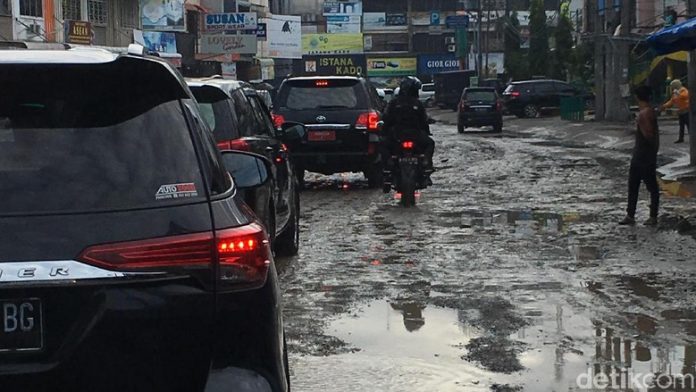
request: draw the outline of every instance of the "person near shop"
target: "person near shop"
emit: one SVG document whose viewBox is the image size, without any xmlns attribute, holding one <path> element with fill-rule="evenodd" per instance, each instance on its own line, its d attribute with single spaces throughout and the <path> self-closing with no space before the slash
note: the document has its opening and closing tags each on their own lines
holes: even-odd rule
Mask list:
<svg viewBox="0 0 696 392">
<path fill-rule="evenodd" d="M 663 111 L 667 108 L 676 107 L 678 111 L 679 121 L 679 139 L 674 143 L 683 143 L 686 129 L 690 128 L 689 119 L 689 110 L 690 103 L 689 92 L 687 88 L 683 86 L 679 79 L 676 79 L 671 82 L 670 87 L 672 93 L 671 98 L 660 107 L 660 111 Z"/>
</svg>

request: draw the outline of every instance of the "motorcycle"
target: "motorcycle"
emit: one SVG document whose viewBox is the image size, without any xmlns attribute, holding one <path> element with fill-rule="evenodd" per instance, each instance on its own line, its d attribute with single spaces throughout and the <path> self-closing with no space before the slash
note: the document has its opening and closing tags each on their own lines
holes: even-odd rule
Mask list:
<svg viewBox="0 0 696 392">
<path fill-rule="evenodd" d="M 392 169 L 387 178 L 391 178 L 391 182 L 385 183 L 385 186 L 395 190 L 401 196 L 400 203 L 405 207 L 410 207 L 415 206 L 417 190 L 424 189 L 428 186 L 428 174 L 425 169 L 427 166 L 427 159 L 425 155 L 420 152 L 416 142 L 417 138 L 407 134 L 398 139 L 398 147 L 395 148 L 394 155 L 391 157 Z"/>
</svg>

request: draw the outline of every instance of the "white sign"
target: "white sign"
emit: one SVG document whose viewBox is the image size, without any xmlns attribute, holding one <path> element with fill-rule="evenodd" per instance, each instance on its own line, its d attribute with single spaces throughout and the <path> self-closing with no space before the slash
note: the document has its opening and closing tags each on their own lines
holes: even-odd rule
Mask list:
<svg viewBox="0 0 696 392">
<path fill-rule="evenodd" d="M 357 16 L 362 15 L 362 1 L 334 1 L 328 0 L 324 1 L 323 10 L 323 15 L 350 15 Z"/>
<path fill-rule="evenodd" d="M 260 43 L 260 49 L 261 57 L 267 58 L 302 59 L 302 41 L 301 16 L 274 15 L 271 17 L 262 19 L 259 21 L 267 24 L 267 40 Z"/>
<path fill-rule="evenodd" d="M 214 13 L 205 15 L 205 29 L 209 31 L 224 31 L 247 30 L 257 30 L 258 27 L 257 22 L 257 14 L 253 12 L 249 12 L 245 13 Z"/>
<path fill-rule="evenodd" d="M 229 79 L 236 80 L 237 78 L 237 70 L 236 63 L 221 63 L 221 66 L 223 79 Z"/>
<path fill-rule="evenodd" d="M 327 16 L 327 33 L 361 33 L 361 16 Z"/>
<path fill-rule="evenodd" d="M 235 35 L 213 34 L 202 34 L 200 44 L 199 53 L 206 54 L 224 54 L 228 53 L 245 54 L 257 54 L 257 38 L 255 34 L 251 35 Z"/>
</svg>

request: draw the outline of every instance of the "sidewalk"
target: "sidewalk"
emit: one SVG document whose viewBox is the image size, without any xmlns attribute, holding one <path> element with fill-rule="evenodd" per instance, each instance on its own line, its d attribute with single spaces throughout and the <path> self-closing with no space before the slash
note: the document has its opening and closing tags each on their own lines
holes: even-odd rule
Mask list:
<svg viewBox="0 0 696 392">
<path fill-rule="evenodd" d="M 557 116 L 528 119 L 520 119 L 513 116 L 505 116 L 504 121 L 504 131 L 564 141 L 570 145 L 582 145 L 591 146 L 630 153 L 633 147 L 635 138 L 635 125 L 631 123 L 615 123 L 597 122 L 593 120 L 577 123 L 562 120 Z M 673 143 L 678 139 L 678 122 L 676 117 L 663 115 L 659 119 L 661 142 L 659 161 L 660 166 L 658 170 L 665 181 L 673 181 L 696 182 L 696 168 L 689 166 L 689 137 L 688 132 L 684 143 L 678 144 Z M 431 109 L 428 114 L 438 122 L 449 125 L 456 125 L 457 119 L 457 113 L 450 110 Z"/>
</svg>

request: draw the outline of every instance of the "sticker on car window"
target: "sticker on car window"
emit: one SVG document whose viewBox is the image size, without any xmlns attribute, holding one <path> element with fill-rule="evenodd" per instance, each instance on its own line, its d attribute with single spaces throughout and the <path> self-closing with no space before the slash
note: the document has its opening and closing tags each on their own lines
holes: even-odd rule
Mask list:
<svg viewBox="0 0 696 392">
<path fill-rule="evenodd" d="M 156 194 L 156 200 L 176 199 L 181 198 L 186 198 L 195 197 L 199 195 L 196 189 L 196 185 L 193 183 L 181 183 L 179 184 L 174 184 L 162 185 L 159 189 Z"/>
</svg>

